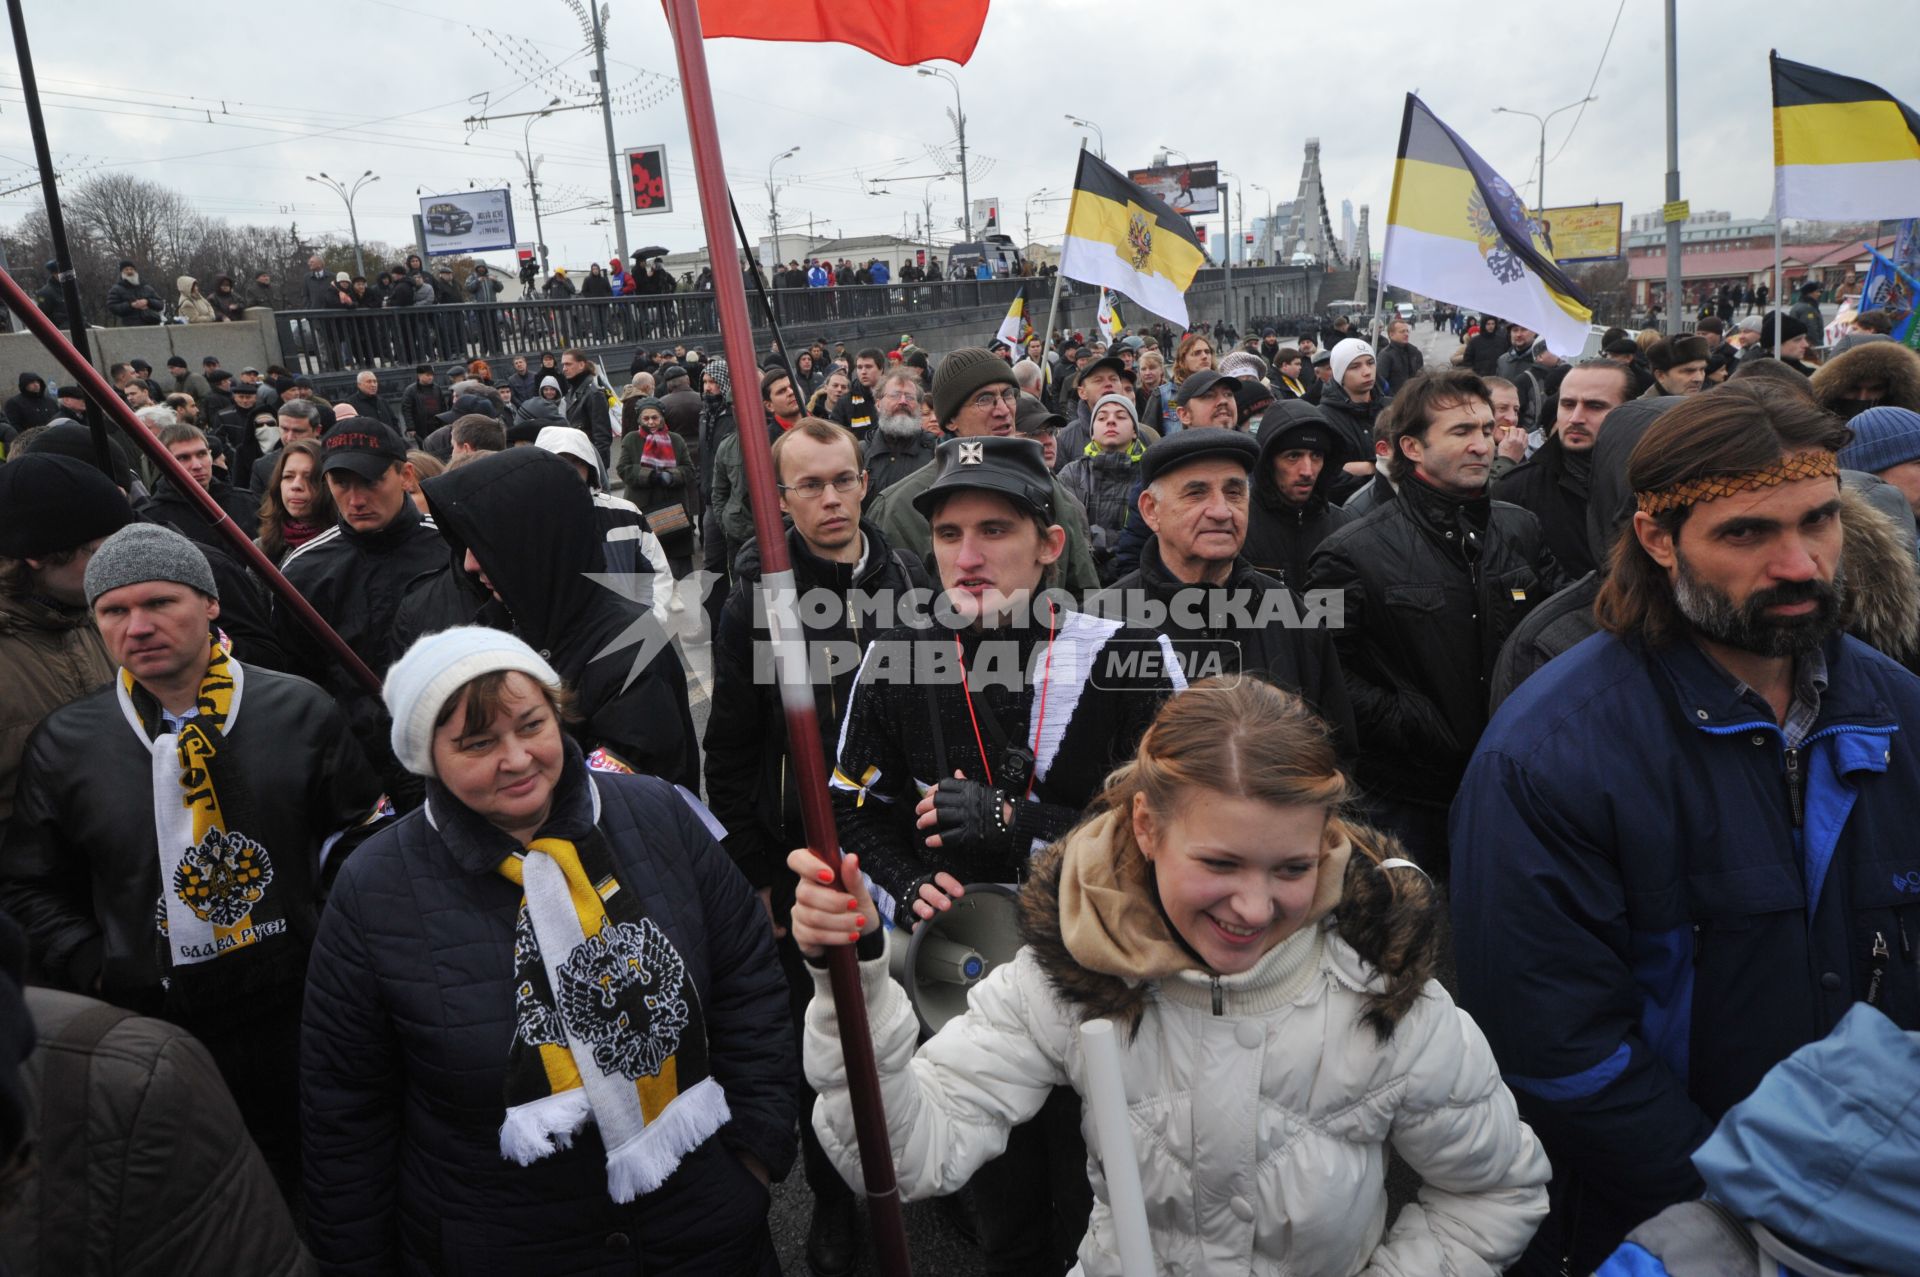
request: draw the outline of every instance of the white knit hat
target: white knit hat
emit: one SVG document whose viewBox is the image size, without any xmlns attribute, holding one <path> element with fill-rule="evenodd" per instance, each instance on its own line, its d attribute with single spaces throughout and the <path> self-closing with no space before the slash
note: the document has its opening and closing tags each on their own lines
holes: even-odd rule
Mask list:
<svg viewBox="0 0 1920 1277">
<path fill-rule="evenodd" d="M 499 671 L 519 671 L 554 690 L 562 686 L 560 677 L 536 651 L 512 634 L 485 626 L 462 626 L 421 637 L 388 671 L 382 695 L 392 720 L 390 740 L 397 759 L 411 774 L 433 777 L 432 743 L 435 721 L 443 707 L 476 677 Z"/>
<path fill-rule="evenodd" d="M 1329 355 L 1330 368 L 1334 382 L 1343 382 L 1345 373 L 1353 360 L 1361 355 L 1374 356 L 1374 350 L 1368 343 L 1358 338 L 1348 337 L 1333 345 Z"/>
</svg>

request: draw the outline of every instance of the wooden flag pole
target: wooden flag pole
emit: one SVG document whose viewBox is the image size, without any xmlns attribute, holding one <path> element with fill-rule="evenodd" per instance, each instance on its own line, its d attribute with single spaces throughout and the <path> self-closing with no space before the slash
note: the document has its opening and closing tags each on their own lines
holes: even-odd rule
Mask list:
<svg viewBox="0 0 1920 1277">
<path fill-rule="evenodd" d="M 761 557 L 774 657 L 809 849 L 837 873 L 842 862 L 828 790 L 824 757 L 812 744 L 820 739 L 804 638 L 796 608 L 797 595 L 780 512 L 770 446 L 760 422 L 765 418 L 753 370 L 753 339 L 743 278 L 738 271 L 715 269 L 714 295 L 723 343 L 733 374 L 731 383 L 747 486 Z M 911 1266 L 863 992 L 854 948 L 837 944 L 826 951 L 862 1166 L 877 1267 L 885 1277 L 910 1277 Z M 697 0 L 665 0 L 687 115 L 706 241 L 717 267 L 720 247 L 730 244 L 730 204 L 716 122 Z"/>
</svg>

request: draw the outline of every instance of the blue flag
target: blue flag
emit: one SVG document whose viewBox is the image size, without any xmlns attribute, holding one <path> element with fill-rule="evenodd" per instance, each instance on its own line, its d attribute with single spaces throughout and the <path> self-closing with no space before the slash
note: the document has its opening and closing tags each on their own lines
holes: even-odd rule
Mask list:
<svg viewBox="0 0 1920 1277">
<path fill-rule="evenodd" d="M 1872 265 L 1864 281 L 1859 311 L 1881 310 L 1887 313 L 1892 323 L 1892 335 L 1894 340 L 1911 348 L 1920 349 L 1920 324 L 1915 323 L 1915 294 L 1920 291 L 1920 282 L 1870 245 L 1866 245 L 1873 257 Z"/>
</svg>

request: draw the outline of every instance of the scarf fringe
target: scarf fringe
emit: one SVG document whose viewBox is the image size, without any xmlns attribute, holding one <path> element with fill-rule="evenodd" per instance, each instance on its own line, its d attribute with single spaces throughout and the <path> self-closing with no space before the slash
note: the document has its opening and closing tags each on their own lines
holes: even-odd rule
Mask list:
<svg viewBox="0 0 1920 1277">
<path fill-rule="evenodd" d="M 676 1097 L 653 1121 L 619 1147 L 607 1151 L 609 1194 L 615 1202 L 624 1204 L 658 1188 L 679 1166 L 684 1157 L 706 1141 L 731 1119 L 725 1092 L 711 1076 Z"/>
<path fill-rule="evenodd" d="M 576 1087 L 507 1109 L 500 1133 L 500 1147 L 503 1158 L 524 1166 L 571 1146 L 573 1138 L 592 1114 L 585 1091 Z"/>
</svg>

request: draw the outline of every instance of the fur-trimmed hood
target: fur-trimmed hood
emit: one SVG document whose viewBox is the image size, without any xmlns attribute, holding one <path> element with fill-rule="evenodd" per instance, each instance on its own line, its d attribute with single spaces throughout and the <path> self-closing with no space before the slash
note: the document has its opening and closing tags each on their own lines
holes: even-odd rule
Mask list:
<svg viewBox="0 0 1920 1277">
<path fill-rule="evenodd" d="M 1887 389 L 1879 403 L 1920 411 L 1920 355 L 1896 342 L 1878 341 L 1860 345 L 1830 359 L 1815 372 L 1810 387 L 1821 406 L 1833 412 L 1852 389 L 1863 383 L 1882 383 Z"/>
<path fill-rule="evenodd" d="M 1842 489 L 1843 563 L 1846 580 L 1843 620 L 1847 631 L 1885 654 L 1904 663 L 1920 655 L 1920 577 L 1909 532 L 1872 505 L 1868 497 L 1851 488 Z"/>
<path fill-rule="evenodd" d="M 1020 896 L 1022 936 L 1057 995 L 1089 1019 L 1110 1018 L 1136 1029 L 1152 996 L 1152 984 L 1183 970 L 1203 971 L 1201 964 L 1178 939 L 1157 902 L 1145 861 L 1136 851 L 1115 849 L 1117 816 L 1109 811 L 1084 823 L 1038 857 Z M 1343 940 L 1369 968 L 1367 1023 L 1385 1041 L 1434 971 L 1441 909 L 1426 877 L 1414 868 L 1381 869 L 1380 864 L 1401 854 L 1396 843 L 1371 828 L 1332 821 L 1323 866 L 1339 873 L 1324 876 L 1309 915 L 1308 926 L 1330 917 Z"/>
</svg>

